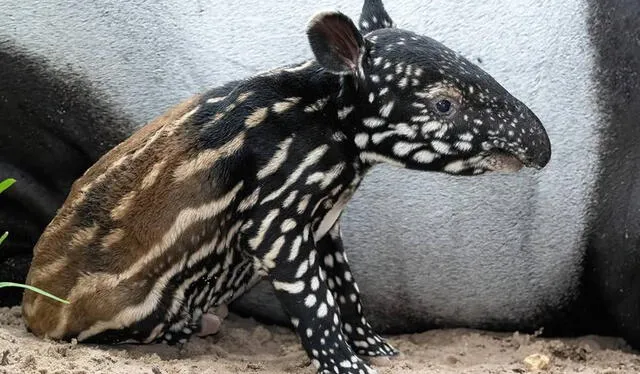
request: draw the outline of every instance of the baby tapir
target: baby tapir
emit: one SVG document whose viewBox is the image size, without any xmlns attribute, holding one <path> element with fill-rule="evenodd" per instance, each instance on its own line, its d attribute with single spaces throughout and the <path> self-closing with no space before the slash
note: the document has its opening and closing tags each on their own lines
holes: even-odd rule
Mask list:
<svg viewBox="0 0 640 374">
<path fill-rule="evenodd" d="M 362 33 L 348 17 L 338 12 L 321 12 L 311 19 L 306 33 L 315 59 L 269 72 L 210 91 L 179 104 L 110 151 L 75 182 L 66 201 L 37 243 L 27 283 L 71 301 L 67 306 L 27 290 L 22 309 L 29 330 L 39 336 L 93 342 L 183 342 L 193 334 L 207 333 L 211 309 L 232 301 L 265 276 L 270 280 L 304 347 L 320 373 L 365 373 L 373 371 L 360 357 L 397 355 L 397 351 L 373 331 L 364 315 L 357 286 L 342 245 L 339 223 L 340 214 L 370 167 L 383 162 L 407 168 L 470 176 L 490 171 L 516 171 L 523 165 L 542 169 L 550 160 L 550 141 L 537 116 L 478 67 L 436 41 L 393 26 L 380 1 L 366 1 L 360 23 Z"/>
</svg>

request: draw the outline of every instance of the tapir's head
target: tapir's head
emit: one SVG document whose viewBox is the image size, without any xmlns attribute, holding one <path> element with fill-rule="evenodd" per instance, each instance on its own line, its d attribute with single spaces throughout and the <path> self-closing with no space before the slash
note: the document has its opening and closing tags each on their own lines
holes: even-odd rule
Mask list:
<svg viewBox="0 0 640 374">
<path fill-rule="evenodd" d="M 394 27 L 380 0 L 365 1 L 360 22 L 362 33 L 347 16 L 338 12 L 321 12 L 310 21 L 307 32 L 312 50 L 319 64 L 329 71 L 345 76 L 344 83 L 352 86 L 354 95 L 351 101 L 355 109 L 345 108 L 342 113 L 349 113 L 345 118 L 353 128 L 353 138 L 365 162 L 387 162 L 414 169 L 440 171 L 452 174 L 465 175 L 479 174 L 488 171 L 517 171 L 524 165 L 540 169 L 548 163 L 551 153 L 549 138 L 540 121 L 530 109 L 508 92 L 486 72 L 458 54 L 433 39 Z"/>
</svg>

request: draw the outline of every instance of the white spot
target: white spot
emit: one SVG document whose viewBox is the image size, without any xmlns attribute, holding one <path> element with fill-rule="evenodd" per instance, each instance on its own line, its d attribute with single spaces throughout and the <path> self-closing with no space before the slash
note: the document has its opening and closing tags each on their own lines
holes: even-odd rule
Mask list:
<svg viewBox="0 0 640 374">
<path fill-rule="evenodd" d="M 369 102 L 372 103 L 373 103 L 373 102 L 375 98 L 375 96 L 373 92 L 369 94 Z"/>
<path fill-rule="evenodd" d="M 334 259 L 332 255 L 330 254 L 328 254 L 324 259 L 324 264 L 329 267 L 332 268 L 334 265 Z"/>
<path fill-rule="evenodd" d="M 381 107 L 379 112 L 381 116 L 386 118 L 387 117 L 389 116 L 394 106 L 395 102 L 393 100 L 389 102 Z"/>
<path fill-rule="evenodd" d="M 367 28 L 369 27 L 369 23 L 367 21 L 363 20 L 361 23 L 361 24 L 363 28 Z"/>
<path fill-rule="evenodd" d="M 306 306 L 309 308 L 313 307 L 316 304 L 317 300 L 315 295 L 313 294 L 309 294 L 305 299 L 304 304 L 305 302 L 305 306 Z"/>
<path fill-rule="evenodd" d="M 307 271 L 309 267 L 309 263 L 306 260 L 302 262 L 297 270 L 296 275 L 295 273 L 295 278 L 301 278 Z"/>
<path fill-rule="evenodd" d="M 436 159 L 437 155 L 432 152 L 424 150 L 416 152 L 413 156 L 413 159 L 418 162 L 427 164 L 432 162 Z"/>
<path fill-rule="evenodd" d="M 326 305 L 323 301 L 318 308 L 317 314 L 318 318 L 324 318 L 327 314 L 328 311 L 327 307 L 327 303 Z"/>
<path fill-rule="evenodd" d="M 360 133 L 356 135 L 354 139 L 355 143 L 359 148 L 363 149 L 367 144 L 369 140 L 369 135 L 366 133 Z"/>
<path fill-rule="evenodd" d="M 469 142 L 474 139 L 472 138 L 474 137 L 472 133 L 467 132 L 459 136 L 459 138 L 460 140 Z"/>
<path fill-rule="evenodd" d="M 306 334 L 308 338 L 312 337 L 313 336 L 313 332 L 311 328 L 307 328 L 306 330 Z"/>
<path fill-rule="evenodd" d="M 306 210 L 309 203 L 309 201 L 311 197 L 312 196 L 308 194 L 308 195 L 303 196 L 299 202 L 297 207 L 297 211 L 300 215 L 301 214 Z"/>
<path fill-rule="evenodd" d="M 309 255 L 309 259 L 308 259 L 310 267 L 311 265 L 312 267 L 315 263 L 317 252 L 316 250 L 312 250 Z"/>
<path fill-rule="evenodd" d="M 408 79 L 407 77 L 403 77 L 398 83 L 398 87 L 403 88 L 405 88 L 408 84 Z"/>
<path fill-rule="evenodd" d="M 386 94 L 389 90 L 388 87 L 384 87 L 379 91 L 379 95 L 382 96 Z"/>
<path fill-rule="evenodd" d="M 472 144 L 468 142 L 464 141 L 459 141 L 454 144 L 454 145 L 457 149 L 464 152 L 469 151 L 472 149 Z"/>
<path fill-rule="evenodd" d="M 381 64 L 383 58 L 381 57 L 377 57 L 373 59 L 374 66 L 377 66 Z"/>
<path fill-rule="evenodd" d="M 426 122 L 430 120 L 432 118 L 428 115 L 422 115 L 418 116 L 412 116 L 411 119 L 412 122 Z M 435 121 L 430 121 L 433 122 L 437 122 Z"/>
<path fill-rule="evenodd" d="M 314 276 L 311 281 L 311 290 L 315 291 L 318 290 L 319 286 L 319 280 L 317 276 Z"/>
<path fill-rule="evenodd" d="M 386 122 L 385 120 L 380 118 L 374 117 L 369 117 L 364 119 L 363 120 L 363 124 L 368 127 L 372 128 L 379 127 L 385 124 Z"/>
<path fill-rule="evenodd" d="M 428 133 L 433 132 L 440 130 L 443 126 L 441 122 L 435 121 L 429 121 L 424 124 L 421 128 L 423 134 L 427 135 Z"/>
<path fill-rule="evenodd" d="M 332 307 L 335 305 L 335 300 L 332 294 L 329 290 L 327 290 L 327 294 L 326 296 L 328 305 Z"/>
<path fill-rule="evenodd" d="M 406 142 L 400 141 L 393 145 L 393 153 L 400 157 L 403 157 L 407 155 L 414 150 L 421 147 L 422 145 L 423 144 L 408 143 Z"/>
<path fill-rule="evenodd" d="M 448 154 L 450 151 L 450 146 L 449 144 L 442 141 L 436 140 L 431 141 L 431 145 L 434 150 L 435 151 L 440 154 Z"/>
<path fill-rule="evenodd" d="M 285 233 L 291 230 L 297 226 L 296 221 L 290 218 L 287 218 L 281 225 L 281 230 L 284 234 Z"/>
<path fill-rule="evenodd" d="M 405 123 L 397 123 L 396 126 L 395 131 L 398 135 L 402 135 L 408 138 L 412 139 L 416 137 L 417 133 L 417 131 L 412 127 Z"/>
<path fill-rule="evenodd" d="M 371 139 L 374 144 L 378 144 L 388 137 L 397 134 L 397 132 L 392 130 L 391 131 L 387 131 L 378 133 L 374 133 L 371 138 Z"/>
<path fill-rule="evenodd" d="M 347 270 L 344 274 L 344 278 L 347 282 L 351 282 L 352 280 L 352 276 L 350 272 L 348 271 Z"/>
</svg>

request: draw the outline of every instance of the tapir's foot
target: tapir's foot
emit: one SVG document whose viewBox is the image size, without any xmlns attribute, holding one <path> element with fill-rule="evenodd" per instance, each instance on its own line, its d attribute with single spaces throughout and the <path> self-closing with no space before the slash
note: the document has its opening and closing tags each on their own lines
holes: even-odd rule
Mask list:
<svg viewBox="0 0 640 374">
<path fill-rule="evenodd" d="M 211 309 L 206 313 L 202 315 L 200 323 L 200 331 L 196 335 L 200 337 L 205 337 L 211 335 L 217 334 L 221 328 L 222 322 L 228 315 L 228 309 L 226 305 L 222 305 Z"/>
</svg>

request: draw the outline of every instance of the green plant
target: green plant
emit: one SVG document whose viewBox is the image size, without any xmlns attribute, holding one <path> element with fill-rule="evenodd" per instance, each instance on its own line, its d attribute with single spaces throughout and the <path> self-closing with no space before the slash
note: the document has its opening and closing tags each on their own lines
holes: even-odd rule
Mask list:
<svg viewBox="0 0 640 374">
<path fill-rule="evenodd" d="M 65 304 L 69 304 L 68 301 L 57 297 L 45 291 L 35 287 L 27 285 L 17 283 L 9 282 L 0 282 L 0 288 L 9 287 L 15 287 L 27 289 L 43 295 L 57 301 Z M 3 180 L 0 184 L 0 193 L 2 193 L 17 181 L 14 179 L 11 178 Z M 0 246 L 5 240 L 9 234 L 8 232 L 4 232 L 0 237 Z"/>
</svg>

